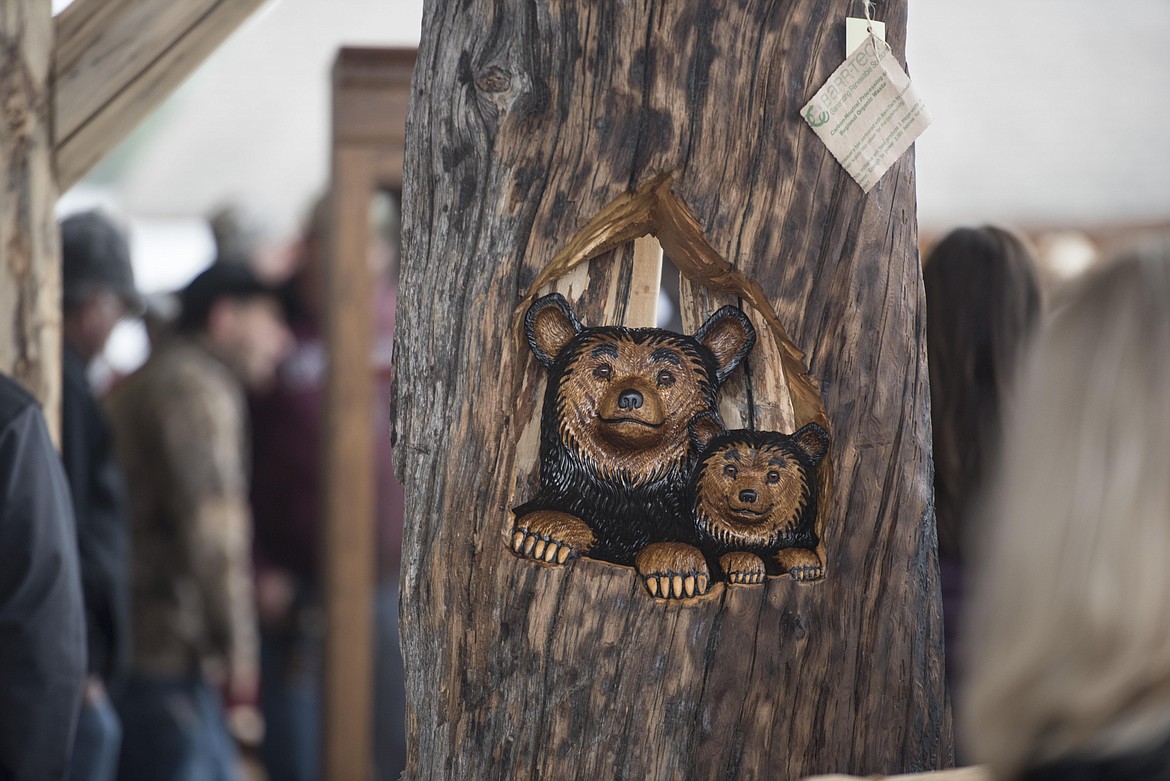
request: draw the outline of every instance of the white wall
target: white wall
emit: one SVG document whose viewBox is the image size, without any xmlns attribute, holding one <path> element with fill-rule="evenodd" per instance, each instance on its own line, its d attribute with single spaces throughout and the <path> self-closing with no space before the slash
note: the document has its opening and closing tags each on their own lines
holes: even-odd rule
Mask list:
<svg viewBox="0 0 1170 781">
<path fill-rule="evenodd" d="M 935 120 L 917 144 L 919 219 L 925 231 L 962 223 L 1002 221 L 1024 226 L 1083 226 L 1170 220 L 1170 3 L 1165 0 L 985 0 L 977 4 L 943 0 L 911 0 L 907 65 Z"/>
</svg>

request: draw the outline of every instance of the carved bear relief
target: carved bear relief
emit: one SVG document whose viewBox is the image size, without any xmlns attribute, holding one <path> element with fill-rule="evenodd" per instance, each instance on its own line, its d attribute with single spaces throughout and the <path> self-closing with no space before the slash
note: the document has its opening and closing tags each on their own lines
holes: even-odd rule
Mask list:
<svg viewBox="0 0 1170 781">
<path fill-rule="evenodd" d="M 691 430 L 700 453 L 686 492 L 697 542 L 710 559 L 716 559 L 721 576 L 733 584 L 760 584 L 766 575 L 787 574 L 796 581 L 816 580 L 823 576 L 823 565 L 818 556 L 816 467 L 828 450 L 829 434 L 817 423 L 809 423 L 790 435 L 768 431 L 740 430 L 726 431 L 716 415 L 702 414 L 691 421 Z"/>
<path fill-rule="evenodd" d="M 523 322 L 530 348 L 549 374 L 540 427 L 540 490 L 532 500 L 516 508 L 511 542 L 516 555 L 556 565 L 582 555 L 622 565 L 633 565 L 639 552 L 655 542 L 688 540 L 694 535 L 684 496 L 696 454 L 689 424 L 694 417 L 715 409 L 719 387 L 751 351 L 756 332 L 742 311 L 728 306 L 715 313 L 690 337 L 655 328 L 584 327 L 563 295 L 551 294 L 534 301 Z"/>
<path fill-rule="evenodd" d="M 515 508 L 511 544 L 515 555 L 555 567 L 581 555 L 634 568 L 651 596 L 661 599 L 688 599 L 706 594 L 715 582 L 747 587 L 784 574 L 800 583 L 823 578 L 824 566 L 819 552 L 817 467 L 829 449 L 829 434 L 814 422 L 792 433 L 726 429 L 717 410 L 719 388 L 754 348 L 755 329 L 741 310 L 727 305 L 715 313 L 690 337 L 656 328 L 584 327 L 563 295 L 551 294 L 534 301 L 523 322 L 529 347 L 548 374 L 540 426 L 540 486 L 535 498 Z"/>
</svg>

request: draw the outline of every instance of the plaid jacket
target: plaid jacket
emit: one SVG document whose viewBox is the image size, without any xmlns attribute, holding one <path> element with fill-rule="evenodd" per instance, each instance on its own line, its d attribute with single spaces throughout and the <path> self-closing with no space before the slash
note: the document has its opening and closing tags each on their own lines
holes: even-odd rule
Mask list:
<svg viewBox="0 0 1170 781">
<path fill-rule="evenodd" d="M 148 363 L 114 394 L 109 406 L 118 457 L 124 471 L 132 536 L 132 669 L 144 675 L 172 675 L 207 671 L 212 665 L 226 665 L 238 671 L 256 670 L 257 644 L 250 567 L 251 519 L 247 496 L 246 417 L 242 388 L 229 369 L 192 340 L 176 338 L 156 351 Z"/>
</svg>

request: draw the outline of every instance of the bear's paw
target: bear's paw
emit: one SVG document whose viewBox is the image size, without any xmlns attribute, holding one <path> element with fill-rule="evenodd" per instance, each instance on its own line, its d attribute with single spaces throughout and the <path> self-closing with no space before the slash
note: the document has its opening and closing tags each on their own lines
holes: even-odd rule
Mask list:
<svg viewBox="0 0 1170 781">
<path fill-rule="evenodd" d="M 580 519 L 568 513 L 552 510 L 538 510 L 517 519 L 513 528 L 511 539 L 512 550 L 517 556 L 549 564 L 563 565 L 571 558 L 575 558 L 587 551 L 595 544 L 596 538 L 591 529 Z"/>
<path fill-rule="evenodd" d="M 776 555 L 776 559 L 780 566 L 785 569 L 793 581 L 806 582 L 822 579 L 824 575 L 824 570 L 822 562 L 814 551 L 798 548 L 789 548 L 779 551 Z"/>
<path fill-rule="evenodd" d="M 730 552 L 720 557 L 720 565 L 729 584 L 738 585 L 754 585 L 763 583 L 766 576 L 766 564 L 758 555 L 748 552 Z"/>
<path fill-rule="evenodd" d="M 705 594 L 710 583 L 710 575 L 704 555 L 698 549 L 684 543 L 664 542 L 647 545 L 635 557 L 635 567 L 650 594 L 655 597 L 665 599 L 691 598 Z"/>
</svg>

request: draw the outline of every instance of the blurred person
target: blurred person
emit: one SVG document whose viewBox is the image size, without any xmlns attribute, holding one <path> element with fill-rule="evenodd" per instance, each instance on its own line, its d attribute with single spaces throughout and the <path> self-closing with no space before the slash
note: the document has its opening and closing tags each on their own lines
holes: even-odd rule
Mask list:
<svg viewBox="0 0 1170 781">
<path fill-rule="evenodd" d="M 257 646 L 249 554 L 251 520 L 249 504 L 244 389 L 268 385 L 290 341 L 275 294 L 256 279 L 246 264 L 220 261 L 196 277 L 180 295 L 181 309 L 174 336 L 160 344 L 146 365 L 126 381 L 110 400 L 119 458 L 125 470 L 133 535 L 132 620 L 133 660 L 129 679 L 119 705 L 125 728 L 119 775 L 120 779 L 215 781 L 236 778 L 237 753 L 227 728 L 218 685 L 225 687 L 231 701 L 253 700 L 257 682 Z"/>
<path fill-rule="evenodd" d="M 262 755 L 271 781 L 300 781 L 319 777 L 324 633 L 322 537 L 322 464 L 327 356 L 323 335 L 325 260 L 327 256 L 328 202 L 322 199 L 315 205 L 300 245 L 298 269 L 284 289 L 297 346 L 281 366 L 272 390 L 252 397 L 254 462 L 253 502 L 256 527 L 254 546 L 262 649 L 261 703 L 266 727 Z M 375 779 L 397 779 L 405 766 L 404 686 L 397 627 L 397 589 L 404 501 L 390 464 L 390 359 L 392 350 L 399 223 L 396 202 L 386 194 L 375 202 L 370 261 L 375 280 L 375 343 L 370 365 L 377 385 L 371 423 L 376 429 L 377 521 L 377 583 L 375 595 Z"/>
<path fill-rule="evenodd" d="M 87 369 L 94 358 L 102 353 L 116 324 L 142 308 L 135 286 L 127 240 L 111 221 L 94 211 L 67 217 L 61 224 L 63 284 L 62 456 L 72 495 L 87 629 L 88 674 L 74 748 L 71 779 L 98 781 L 111 781 L 116 773 L 122 726 L 106 691 L 124 676 L 127 659 L 129 560 L 121 476 L 115 460 L 109 425 L 87 379 Z"/>
<path fill-rule="evenodd" d="M 1041 335 L 1020 382 L 1019 401 L 1006 429 L 1003 459 L 985 515 L 989 533 L 974 573 L 969 643 L 969 678 L 960 725 L 975 759 L 989 764 L 998 779 L 1084 781 L 1170 778 L 1170 566 L 1170 382 L 1170 239 L 1127 255 L 1088 277 Z"/>
<path fill-rule="evenodd" d="M 85 622 L 69 487 L 40 410 L 32 396 L 6 376 L 0 374 L 0 780 L 35 781 L 65 778 L 86 675 Z"/>
<path fill-rule="evenodd" d="M 928 256 L 923 269 L 927 309 L 927 338 L 935 470 L 934 486 L 944 613 L 945 665 L 952 696 L 962 663 L 962 652 L 957 641 L 963 603 L 964 539 L 969 534 L 978 536 L 980 530 L 968 528 L 968 519 L 987 478 L 1000 442 L 1003 416 L 1022 353 L 1035 330 L 1041 311 L 1041 296 L 1035 259 L 1026 242 L 1011 232 L 990 226 L 958 229 L 945 236 Z"/>
</svg>

